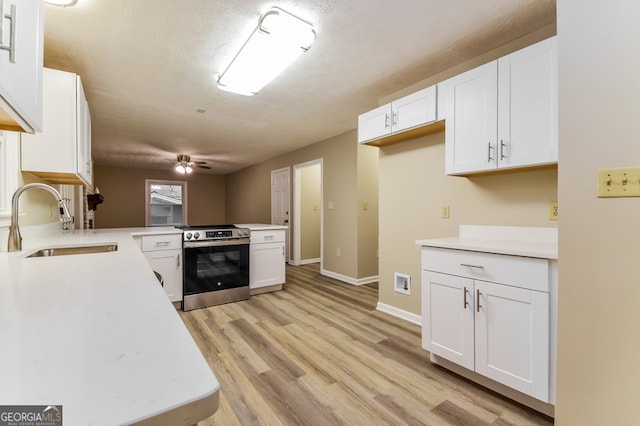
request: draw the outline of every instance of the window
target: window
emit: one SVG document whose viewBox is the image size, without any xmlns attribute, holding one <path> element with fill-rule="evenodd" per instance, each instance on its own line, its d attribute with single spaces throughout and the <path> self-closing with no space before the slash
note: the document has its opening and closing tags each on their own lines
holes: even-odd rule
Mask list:
<svg viewBox="0 0 640 426">
<path fill-rule="evenodd" d="M 187 182 L 179 181 L 169 181 L 145 180 L 146 190 L 146 226 L 159 226 L 182 225 L 186 224 L 187 212 Z"/>
<path fill-rule="evenodd" d="M 11 208 L 11 198 L 13 194 L 18 187 L 19 161 L 19 157 L 18 152 L 19 148 L 18 133 L 12 132 L 0 131 L 0 226 L 7 226 L 10 224 Z"/>
</svg>

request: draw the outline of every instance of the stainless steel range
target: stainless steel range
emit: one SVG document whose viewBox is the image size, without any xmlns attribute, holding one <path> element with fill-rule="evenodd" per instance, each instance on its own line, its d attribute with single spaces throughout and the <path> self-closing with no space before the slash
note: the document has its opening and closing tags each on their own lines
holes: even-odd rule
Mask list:
<svg viewBox="0 0 640 426">
<path fill-rule="evenodd" d="M 212 225 L 208 226 L 176 226 L 183 231 L 183 310 L 186 311 L 245 299 L 249 299 L 249 252 L 250 230 L 232 225 Z"/>
</svg>

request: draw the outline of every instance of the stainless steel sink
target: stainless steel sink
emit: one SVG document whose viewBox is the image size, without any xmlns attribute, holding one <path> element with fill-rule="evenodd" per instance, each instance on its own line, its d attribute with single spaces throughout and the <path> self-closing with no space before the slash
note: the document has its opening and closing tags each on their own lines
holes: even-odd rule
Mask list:
<svg viewBox="0 0 640 426">
<path fill-rule="evenodd" d="M 96 253 L 100 253 L 117 251 L 119 245 L 115 244 L 103 244 L 99 245 L 75 246 L 43 248 L 27 256 L 27 258 L 36 257 L 62 256 L 67 255 L 87 254 Z"/>
</svg>

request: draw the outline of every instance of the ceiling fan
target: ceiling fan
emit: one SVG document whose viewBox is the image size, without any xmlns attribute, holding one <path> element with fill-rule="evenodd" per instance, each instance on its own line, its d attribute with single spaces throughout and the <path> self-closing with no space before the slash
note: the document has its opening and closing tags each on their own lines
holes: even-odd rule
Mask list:
<svg viewBox="0 0 640 426">
<path fill-rule="evenodd" d="M 190 157 L 189 155 L 177 154 L 177 160 L 175 163 L 175 170 L 180 173 L 185 174 L 191 173 L 194 168 L 211 169 L 211 167 L 207 166 L 205 161 L 191 161 Z"/>
</svg>

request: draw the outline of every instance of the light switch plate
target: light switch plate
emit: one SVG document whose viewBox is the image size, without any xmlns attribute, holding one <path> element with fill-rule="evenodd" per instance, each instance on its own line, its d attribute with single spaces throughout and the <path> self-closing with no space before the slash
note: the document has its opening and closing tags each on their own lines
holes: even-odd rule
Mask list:
<svg viewBox="0 0 640 426">
<path fill-rule="evenodd" d="M 555 201 L 549 203 L 549 220 L 558 220 L 558 203 Z"/>
<path fill-rule="evenodd" d="M 602 169 L 598 169 L 598 180 L 597 193 L 598 197 L 640 197 L 640 165 L 633 167 L 629 167 Z"/>
<path fill-rule="evenodd" d="M 449 205 L 445 205 L 441 207 L 441 218 L 450 218 L 450 207 Z"/>
</svg>

